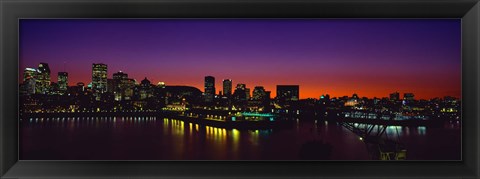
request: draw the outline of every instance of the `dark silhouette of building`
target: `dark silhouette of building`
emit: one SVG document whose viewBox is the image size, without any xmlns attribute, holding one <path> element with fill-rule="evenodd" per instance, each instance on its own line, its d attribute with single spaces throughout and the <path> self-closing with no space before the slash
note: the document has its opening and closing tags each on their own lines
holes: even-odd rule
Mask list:
<svg viewBox="0 0 480 179">
<path fill-rule="evenodd" d="M 215 90 L 215 78 L 212 76 L 206 76 L 205 79 L 205 89 L 204 94 L 205 102 L 209 103 L 212 102 L 213 102 L 215 95 L 216 91 Z"/>
<path fill-rule="evenodd" d="M 400 94 L 397 92 L 393 92 L 395 93 L 391 93 L 390 96 L 390 100 L 392 101 L 396 101 L 400 100 Z"/>
<path fill-rule="evenodd" d="M 224 96 L 230 97 L 232 94 L 232 80 L 230 79 L 224 79 L 223 82 L 223 92 Z"/>
<path fill-rule="evenodd" d="M 277 95 L 276 99 L 280 101 L 288 102 L 291 101 L 298 101 L 299 99 L 299 85 L 277 85 Z"/>
<path fill-rule="evenodd" d="M 247 103 L 247 98 L 246 85 L 244 84 L 237 84 L 236 88 L 233 94 L 233 104 L 237 106 L 245 106 Z"/>
<path fill-rule="evenodd" d="M 261 101 L 265 99 L 266 97 L 266 92 L 263 86 L 256 86 L 255 88 L 254 86 L 253 95 L 253 99 L 251 100 L 260 101 Z"/>
<path fill-rule="evenodd" d="M 253 91 L 253 96 L 251 101 L 252 105 L 253 103 L 257 108 L 265 110 L 270 110 L 270 96 L 271 92 L 270 91 L 266 91 L 263 86 L 256 86 Z"/>
<path fill-rule="evenodd" d="M 197 88 L 189 86 L 164 86 L 166 87 L 162 89 L 166 92 L 167 102 L 168 103 L 176 102 L 184 100 L 190 104 L 197 104 L 201 102 L 201 98 L 202 92 Z"/>
<path fill-rule="evenodd" d="M 405 93 L 404 96 L 404 100 L 407 101 L 413 101 L 414 99 L 414 94 L 412 93 Z"/>
</svg>

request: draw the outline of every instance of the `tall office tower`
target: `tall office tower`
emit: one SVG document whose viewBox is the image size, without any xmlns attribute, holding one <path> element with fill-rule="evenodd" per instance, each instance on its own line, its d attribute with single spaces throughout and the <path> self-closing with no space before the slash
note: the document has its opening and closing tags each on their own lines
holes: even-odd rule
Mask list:
<svg viewBox="0 0 480 179">
<path fill-rule="evenodd" d="M 97 64 L 93 63 L 95 64 L 92 64 L 92 89 L 95 95 L 96 94 L 103 93 L 107 91 L 107 65 L 101 63 Z"/>
<path fill-rule="evenodd" d="M 223 82 L 223 93 L 224 95 L 229 97 L 230 96 L 232 95 L 232 80 L 230 79 L 224 79 Z"/>
<path fill-rule="evenodd" d="M 251 97 L 250 90 L 250 88 L 245 88 L 246 98 L 248 101 Z"/>
<path fill-rule="evenodd" d="M 277 85 L 277 99 L 283 101 L 298 101 L 299 99 L 299 85 Z"/>
<path fill-rule="evenodd" d="M 26 68 L 24 71 L 24 76 L 23 83 L 25 86 L 25 90 L 26 94 L 35 94 L 36 86 L 36 78 L 39 72 L 37 69 L 31 68 Z"/>
<path fill-rule="evenodd" d="M 47 63 L 40 63 L 38 69 L 38 71 L 36 81 L 36 93 L 43 94 L 47 94 L 49 90 L 51 81 L 50 73 L 51 73 L 49 66 Z"/>
<path fill-rule="evenodd" d="M 68 84 L 68 73 L 66 72 L 58 72 L 58 78 L 57 82 L 59 86 L 59 91 L 64 94 L 67 92 Z"/>
<path fill-rule="evenodd" d="M 119 72 L 113 74 L 113 78 L 108 86 L 108 91 L 110 91 L 114 93 L 114 99 L 117 101 L 121 101 L 125 96 L 125 92 L 127 88 L 127 84 L 129 83 L 128 74 L 121 71 L 117 71 Z"/>
<path fill-rule="evenodd" d="M 212 76 L 206 76 L 205 79 L 205 89 L 204 94 L 205 98 L 205 102 L 213 102 L 215 94 L 215 78 Z"/>
<path fill-rule="evenodd" d="M 400 98 L 400 94 L 397 92 L 393 92 L 395 93 L 391 93 L 390 96 L 390 100 L 393 101 L 398 101 Z"/>
</svg>

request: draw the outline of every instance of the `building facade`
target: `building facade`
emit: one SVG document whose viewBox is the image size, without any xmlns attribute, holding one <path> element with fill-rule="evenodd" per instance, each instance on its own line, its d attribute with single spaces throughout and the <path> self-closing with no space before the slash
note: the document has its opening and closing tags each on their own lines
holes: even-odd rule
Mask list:
<svg viewBox="0 0 480 179">
<path fill-rule="evenodd" d="M 100 94 L 106 92 L 107 92 L 107 65 L 101 63 L 97 64 L 93 63 L 95 64 L 92 64 L 92 90 L 94 94 Z"/>
<path fill-rule="evenodd" d="M 37 77 L 36 79 L 36 83 L 35 90 L 36 88 L 36 93 L 41 94 L 47 94 L 49 91 L 51 80 L 50 74 L 51 72 L 48 64 L 46 63 L 40 63 L 38 69 Z"/>
<path fill-rule="evenodd" d="M 276 99 L 282 101 L 288 102 L 289 101 L 298 101 L 299 99 L 299 85 L 277 85 L 277 94 Z"/>
<path fill-rule="evenodd" d="M 61 94 L 65 94 L 67 92 L 68 86 L 68 73 L 66 72 L 58 72 L 58 77 L 57 81 L 59 88 L 59 92 L 60 90 Z"/>
<path fill-rule="evenodd" d="M 205 89 L 204 94 L 205 102 L 213 102 L 215 95 L 215 78 L 212 76 L 206 76 L 205 79 Z"/>
<path fill-rule="evenodd" d="M 230 79 L 224 79 L 223 82 L 223 92 L 224 96 L 227 96 L 228 97 L 232 95 L 232 80 Z"/>
</svg>

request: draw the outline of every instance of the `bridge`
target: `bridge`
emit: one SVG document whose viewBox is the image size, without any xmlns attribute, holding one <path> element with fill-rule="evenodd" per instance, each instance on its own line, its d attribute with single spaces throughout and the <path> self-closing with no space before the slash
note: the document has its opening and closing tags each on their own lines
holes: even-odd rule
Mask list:
<svg viewBox="0 0 480 179">
<path fill-rule="evenodd" d="M 347 122 L 339 122 L 342 126 L 356 134 L 365 144 L 370 156 L 375 160 L 405 160 L 407 151 L 404 146 L 401 142 L 398 136 L 398 132 L 396 130 L 397 138 L 389 138 L 387 134 L 387 128 L 390 126 L 386 124 L 362 123 Z M 398 130 L 397 128 L 394 129 Z"/>
</svg>

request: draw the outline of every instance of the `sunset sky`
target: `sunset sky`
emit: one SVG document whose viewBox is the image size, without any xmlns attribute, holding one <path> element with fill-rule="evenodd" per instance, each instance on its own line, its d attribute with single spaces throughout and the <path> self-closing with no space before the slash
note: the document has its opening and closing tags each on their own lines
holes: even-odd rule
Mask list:
<svg viewBox="0 0 480 179">
<path fill-rule="evenodd" d="M 429 99 L 435 97 L 451 96 L 460 97 L 461 93 L 461 19 L 455 19 L 271 19 L 82 19 L 21 19 L 20 24 L 20 68 L 19 83 L 23 77 L 23 70 L 27 67 L 37 68 L 40 62 L 48 63 L 52 71 L 52 81 L 57 82 L 57 72 L 65 70 L 69 73 L 69 85 L 74 85 L 78 82 L 91 83 L 91 63 L 104 63 L 108 65 L 108 77 L 112 79 L 112 74 L 121 70 L 139 82 L 146 76 L 154 85 L 161 81 L 169 85 L 186 85 L 196 87 L 203 91 L 204 77 L 210 75 L 215 77 L 217 93 L 222 89 L 222 80 L 226 78 L 232 79 L 234 88 L 237 83 L 244 83 L 253 91 L 254 86 L 263 86 L 275 96 L 276 85 L 296 84 L 300 86 L 300 98 L 317 98 L 324 93 L 336 97 L 356 93 L 362 97 L 386 97 L 390 93 L 397 91 L 401 93 L 412 92 L 417 99 Z"/>
</svg>

